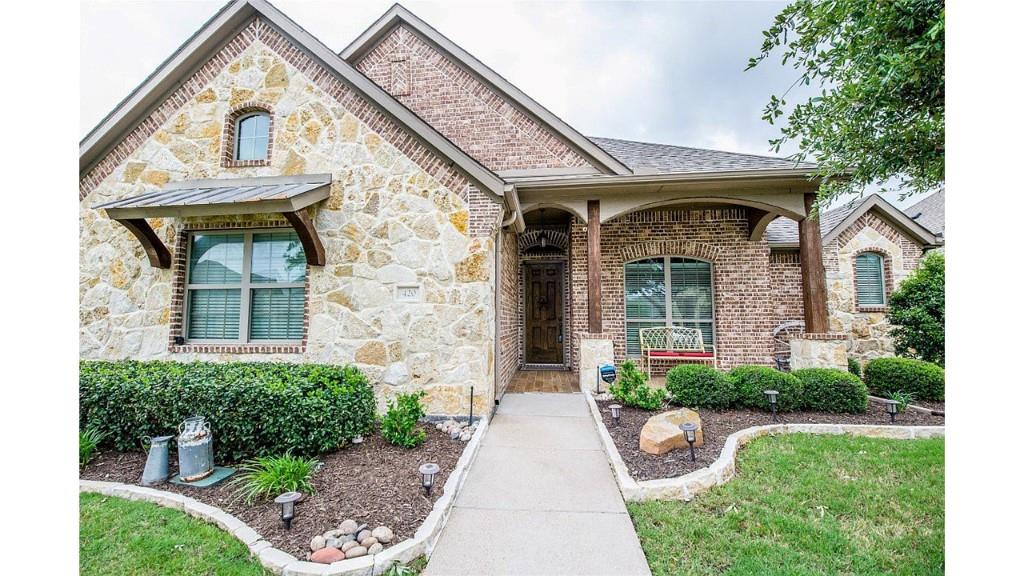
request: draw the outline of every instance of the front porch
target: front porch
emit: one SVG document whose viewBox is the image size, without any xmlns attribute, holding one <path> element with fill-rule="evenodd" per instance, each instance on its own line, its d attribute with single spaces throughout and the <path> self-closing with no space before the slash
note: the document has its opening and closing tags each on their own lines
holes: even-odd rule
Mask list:
<svg viewBox="0 0 1024 576">
<path fill-rule="evenodd" d="M 507 227 L 498 237 L 499 263 L 499 383 L 497 392 L 558 390 L 564 372 L 528 374 L 530 368 L 579 372 L 580 338 L 610 340 L 615 363 L 640 356 L 640 329 L 678 325 L 700 330 L 705 349 L 713 352 L 719 369 L 745 364 L 776 365 L 778 326 L 796 321 L 808 335 L 826 335 L 829 329 L 819 223 L 813 210 L 816 184 L 802 177 L 729 186 L 719 183 L 709 189 L 666 185 L 604 188 L 592 183 L 585 187 L 561 182 L 518 184 L 526 230 L 518 234 Z M 800 295 L 778 291 L 764 229 L 771 220 L 781 215 L 798 221 L 799 241 L 792 247 L 799 250 Z M 784 316 L 794 309 L 801 310 L 802 318 Z M 576 375 L 573 390 L 580 386 Z"/>
</svg>

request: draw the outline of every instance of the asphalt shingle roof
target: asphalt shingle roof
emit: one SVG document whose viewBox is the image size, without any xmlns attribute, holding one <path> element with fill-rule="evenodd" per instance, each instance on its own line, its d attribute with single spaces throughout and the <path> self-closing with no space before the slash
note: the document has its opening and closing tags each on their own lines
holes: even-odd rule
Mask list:
<svg viewBox="0 0 1024 576">
<path fill-rule="evenodd" d="M 589 137 L 589 139 L 635 171 L 644 169 L 658 173 L 667 173 L 784 168 L 814 168 L 815 164 L 806 162 L 798 164 L 789 159 L 662 144 L 596 137 Z"/>
<path fill-rule="evenodd" d="M 797 222 L 788 218 L 780 217 L 770 222 L 765 230 L 765 238 L 769 244 L 786 243 L 793 243 L 798 242 L 799 236 Z M 821 236 L 826 236 L 852 212 L 871 196 L 867 196 L 852 201 L 831 210 L 826 211 L 821 215 L 820 224 Z"/>
<path fill-rule="evenodd" d="M 918 202 L 904 210 L 907 215 L 921 225 L 929 230 L 934 234 L 940 236 L 944 236 L 944 221 L 945 217 L 944 204 L 945 189 L 943 188 Z"/>
</svg>

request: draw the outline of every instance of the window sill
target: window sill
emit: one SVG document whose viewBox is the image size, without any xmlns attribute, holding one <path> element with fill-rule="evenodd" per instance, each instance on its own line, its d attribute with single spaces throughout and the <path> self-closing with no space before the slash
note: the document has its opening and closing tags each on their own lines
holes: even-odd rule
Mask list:
<svg viewBox="0 0 1024 576">
<path fill-rule="evenodd" d="M 857 306 L 857 312 L 869 313 L 874 312 L 888 312 L 889 307 L 884 305 L 882 306 Z"/>
<path fill-rule="evenodd" d="M 256 167 L 263 167 L 271 165 L 269 159 L 262 160 L 222 160 L 222 167 L 227 168 Z"/>
<path fill-rule="evenodd" d="M 170 353 L 203 353 L 226 354 L 300 354 L 305 352 L 306 344 L 222 344 L 197 344 L 170 345 L 168 349 Z"/>
</svg>

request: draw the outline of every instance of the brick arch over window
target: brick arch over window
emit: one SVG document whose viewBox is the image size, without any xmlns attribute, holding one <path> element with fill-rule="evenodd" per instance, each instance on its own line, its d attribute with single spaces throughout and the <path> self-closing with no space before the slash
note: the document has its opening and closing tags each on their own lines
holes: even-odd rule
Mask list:
<svg viewBox="0 0 1024 576">
<path fill-rule="evenodd" d="M 893 269 L 893 260 L 889 252 L 883 248 L 873 247 L 858 250 L 850 255 L 852 269 L 853 293 L 856 310 L 860 312 L 883 311 L 888 309 L 889 298 L 894 290 Z M 881 306 L 875 305 L 861 305 L 859 301 L 857 286 L 857 264 L 858 256 L 869 253 L 881 256 L 882 260 L 882 268 L 884 288 L 884 298 L 885 304 Z"/>
<path fill-rule="evenodd" d="M 524 252 L 529 249 L 540 245 L 540 236 L 542 232 L 546 235 L 547 241 L 547 245 L 561 250 L 564 252 L 568 250 L 569 242 L 569 237 L 567 233 L 563 231 L 547 229 L 533 229 L 525 232 L 519 236 L 518 243 L 520 250 Z"/>
<path fill-rule="evenodd" d="M 226 115 L 221 144 L 221 163 L 223 167 L 250 167 L 269 166 L 271 162 L 274 140 L 274 115 L 272 107 L 266 103 L 258 101 L 248 101 L 235 108 Z M 267 115 L 269 120 L 267 154 L 265 159 L 255 160 L 236 160 L 237 135 L 236 131 L 238 120 L 245 116 L 254 113 L 263 113 Z"/>
<path fill-rule="evenodd" d="M 623 262 L 628 262 L 644 258 L 670 255 L 696 259 L 716 263 L 721 255 L 721 248 L 712 244 L 693 241 L 653 241 L 628 245 L 620 249 L 620 256 Z"/>
</svg>

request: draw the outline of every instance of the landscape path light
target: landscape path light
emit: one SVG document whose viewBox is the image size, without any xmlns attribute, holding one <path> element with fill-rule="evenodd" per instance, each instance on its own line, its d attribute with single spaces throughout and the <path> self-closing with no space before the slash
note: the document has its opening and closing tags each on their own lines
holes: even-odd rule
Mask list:
<svg viewBox="0 0 1024 576">
<path fill-rule="evenodd" d="M 898 402 L 892 399 L 888 399 L 884 401 L 886 410 L 890 416 L 890 422 L 895 424 L 896 415 L 898 411 Z"/>
<path fill-rule="evenodd" d="M 302 497 L 302 493 L 291 491 L 282 494 L 275 498 L 274 502 L 280 506 L 280 512 L 281 518 L 285 525 L 286 529 L 290 530 L 292 521 L 295 516 L 295 505 Z"/>
<path fill-rule="evenodd" d="M 696 424 L 688 422 L 680 425 L 680 428 L 683 432 L 686 440 L 689 445 L 689 449 L 691 458 L 691 462 L 695 462 L 694 444 L 696 440 L 696 432 L 698 428 Z"/>
<path fill-rule="evenodd" d="M 430 496 L 435 477 L 441 468 L 435 463 L 425 463 L 419 467 L 419 472 L 421 476 L 421 482 L 427 495 Z"/>
<path fill-rule="evenodd" d="M 611 414 L 616 426 L 618 426 L 620 422 L 620 415 L 621 405 L 615 404 L 611 404 L 609 407 Z"/>
<path fill-rule="evenodd" d="M 767 399 L 771 409 L 773 422 L 777 422 L 777 405 L 778 391 L 774 390 L 764 390 L 764 394 Z"/>
</svg>

